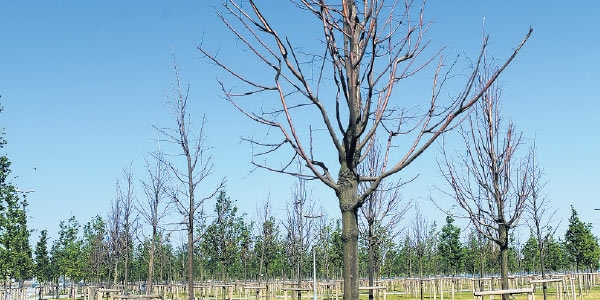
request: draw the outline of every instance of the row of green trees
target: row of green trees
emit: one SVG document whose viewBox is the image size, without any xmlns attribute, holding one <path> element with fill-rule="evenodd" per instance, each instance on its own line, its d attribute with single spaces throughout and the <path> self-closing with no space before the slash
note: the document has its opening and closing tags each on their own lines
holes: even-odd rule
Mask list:
<svg viewBox="0 0 600 300">
<path fill-rule="evenodd" d="M 324 279 L 339 278 L 342 272 L 341 243 L 341 229 L 339 220 L 323 220 L 314 226 L 314 238 L 298 251 L 298 241 L 292 240 L 283 220 L 277 220 L 272 216 L 267 216 L 261 225 L 256 221 L 248 222 L 225 192 L 221 191 L 215 203 L 213 220 L 197 229 L 201 238 L 194 249 L 194 280 L 246 280 L 297 279 L 296 264 L 301 261 L 300 277 L 306 279 L 312 276 L 312 250 L 316 255 L 317 277 Z M 31 271 L 12 275 L 22 279 L 33 273 L 40 281 L 55 281 L 60 278 L 70 279 L 74 282 L 84 281 L 88 283 L 109 282 L 120 284 L 124 281 L 126 256 L 130 262 L 127 266 L 130 282 L 145 282 L 148 277 L 148 264 L 151 241 L 147 238 L 136 242 L 134 246 L 126 251 L 117 251 L 111 244 L 106 221 L 98 216 L 81 226 L 74 216 L 61 223 L 58 237 L 48 249 L 48 232 L 42 231 L 35 250 L 34 267 Z M 399 240 L 386 239 L 376 247 L 375 260 L 379 276 L 384 277 L 431 275 L 493 274 L 499 272 L 498 247 L 478 234 L 474 229 L 464 234 L 449 216 L 439 231 L 434 223 L 419 243 L 413 235 L 407 232 Z M 592 235 L 590 225 L 579 220 L 577 212 L 573 209 L 566 234 L 563 238 L 545 237 L 546 267 L 550 272 L 561 272 L 579 269 L 597 270 L 600 254 L 597 238 Z M 186 273 L 187 246 L 183 240 L 179 243 L 173 234 L 161 232 L 157 238 L 154 269 L 154 282 L 185 281 Z M 509 258 L 509 268 L 512 273 L 540 273 L 538 245 L 535 236 L 531 235 L 523 245 L 513 240 Z M 359 251 L 361 276 L 367 277 L 367 244 L 363 243 Z M 295 258 L 301 252 L 302 259 Z"/>
</svg>

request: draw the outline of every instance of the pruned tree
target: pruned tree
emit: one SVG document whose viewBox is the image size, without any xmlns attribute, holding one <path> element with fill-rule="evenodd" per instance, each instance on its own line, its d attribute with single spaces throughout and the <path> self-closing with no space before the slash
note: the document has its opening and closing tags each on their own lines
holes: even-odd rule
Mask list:
<svg viewBox="0 0 600 300">
<path fill-rule="evenodd" d="M 443 148 L 443 160 L 439 163 L 441 171 L 450 188 L 446 193 L 455 200 L 462 211 L 459 215 L 469 219 L 476 229 L 488 239 L 497 244 L 500 250 L 500 269 L 502 280 L 502 289 L 508 289 L 508 262 L 510 230 L 517 226 L 528 199 L 532 194 L 532 155 L 530 151 L 520 158 L 517 150 L 522 144 L 522 134 L 518 133 L 511 121 L 505 126 L 500 114 L 500 88 L 494 83 L 491 88 L 485 90 L 477 108 L 460 131 L 466 151 L 459 153 L 455 159 Z M 485 76 L 478 79 L 479 87 L 486 86 L 488 81 Z M 507 294 L 502 298 L 507 300 Z"/>
<path fill-rule="evenodd" d="M 368 259 L 367 266 L 369 286 L 374 286 L 374 279 L 378 277 L 382 259 L 379 250 L 384 242 L 395 239 L 400 232 L 397 228 L 410 206 L 409 201 L 404 201 L 400 193 L 400 189 L 404 182 L 394 182 L 384 179 L 380 184 L 378 188 L 371 193 L 366 199 L 365 203 L 360 207 L 359 228 L 361 235 L 366 242 Z M 361 173 L 370 176 L 377 176 L 381 171 L 385 163 L 383 155 L 380 145 L 376 144 L 369 149 L 365 162 L 359 166 Z M 362 193 L 364 189 L 369 189 L 369 183 L 363 182 L 359 187 L 359 193 Z M 373 299 L 374 295 L 373 290 L 369 290 L 369 299 Z"/>
<path fill-rule="evenodd" d="M 171 189 L 169 193 L 176 208 L 183 218 L 182 222 L 187 233 L 187 273 L 188 295 L 189 300 L 194 300 L 193 262 L 194 245 L 196 241 L 195 234 L 195 221 L 204 202 L 217 194 L 225 184 L 225 179 L 221 180 L 214 189 L 210 189 L 201 197 L 196 197 L 196 190 L 199 184 L 205 181 L 213 172 L 213 166 L 211 157 L 207 155 L 206 136 L 204 132 L 204 126 L 206 122 L 206 115 L 202 117 L 200 128 L 195 132 L 190 120 L 188 105 L 190 86 L 184 89 L 181 85 L 177 64 L 173 53 L 173 59 L 175 74 L 175 82 L 172 86 L 172 95 L 168 96 L 176 122 L 176 128 L 157 128 L 167 141 L 178 147 L 180 152 L 174 157 L 184 157 L 183 168 L 175 160 L 167 161 L 168 166 L 174 179 L 179 183 L 179 187 Z"/>
<path fill-rule="evenodd" d="M 279 133 L 267 135 L 267 140 L 247 139 L 256 149 L 252 163 L 258 167 L 277 172 L 319 180 L 334 191 L 337 196 L 342 217 L 344 299 L 358 299 L 358 211 L 370 194 L 378 188 L 382 180 L 404 169 L 418 157 L 441 135 L 452 128 L 470 109 L 510 63 L 530 35 L 531 30 L 502 66 L 480 87 L 474 86 L 480 69 L 481 56 L 473 61 L 473 69 L 456 95 L 444 103 L 442 89 L 452 77 L 454 62 L 448 63 L 439 50 L 427 57 L 422 57 L 428 44 L 424 36 L 432 22 L 425 21 L 423 5 L 406 2 L 375 0 L 358 1 L 354 0 L 331 1 L 319 0 L 290 1 L 299 14 L 305 13 L 315 21 L 314 26 L 306 22 L 301 28 L 287 26 L 303 32 L 281 33 L 275 19 L 265 14 L 259 3 L 252 1 L 227 0 L 219 16 L 241 45 L 240 53 L 248 54 L 259 63 L 252 68 L 239 69 L 232 63 L 203 46 L 198 49 L 211 61 L 241 83 L 231 88 L 221 79 L 220 84 L 226 97 L 243 115 Z M 432 71 L 431 95 L 425 95 L 419 103 L 404 99 L 396 88 L 400 82 L 423 70 L 431 62 L 438 60 Z M 375 135 L 384 143 L 385 163 L 379 174 L 372 176 L 361 174 L 358 168 L 365 158 Z M 239 101 L 240 97 L 248 97 L 252 99 L 275 100 L 257 108 L 256 103 Z M 304 174 L 299 174 L 292 166 L 295 159 L 301 159 L 306 166 Z M 286 151 L 287 158 L 277 161 L 277 152 Z M 358 185 L 366 182 L 369 186 L 359 194 Z M 487 38 L 482 45 L 482 54 L 487 47 Z M 320 51 L 310 47 L 319 42 Z M 300 40 L 302 36 L 317 40 Z M 245 65 L 253 63 L 252 59 L 247 59 Z M 315 34 L 305 34 L 314 28 Z M 264 77 L 262 71 L 268 72 L 269 76 Z M 267 155 L 274 160 L 262 159 Z M 311 125 L 301 125 L 308 120 Z"/>
<path fill-rule="evenodd" d="M 150 244 L 149 248 L 147 288 L 149 294 L 153 289 L 155 257 L 157 245 L 157 240 L 162 240 L 159 236 L 161 227 L 160 221 L 168 214 L 171 202 L 168 198 L 168 186 L 170 179 L 170 173 L 163 154 L 160 150 L 151 154 L 152 163 L 146 159 L 146 168 L 148 179 L 142 183 L 146 198 L 144 202 L 138 200 L 137 208 L 141 216 L 151 228 Z"/>
</svg>

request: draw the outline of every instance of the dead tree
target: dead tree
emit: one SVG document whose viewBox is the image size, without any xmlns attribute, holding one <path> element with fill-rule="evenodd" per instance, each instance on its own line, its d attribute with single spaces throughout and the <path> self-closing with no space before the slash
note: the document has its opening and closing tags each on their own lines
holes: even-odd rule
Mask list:
<svg viewBox="0 0 600 300">
<path fill-rule="evenodd" d="M 380 261 L 376 262 L 376 252 L 386 240 L 393 240 L 401 232 L 397 228 L 411 204 L 403 200 L 399 190 L 404 183 L 400 181 L 396 182 L 391 182 L 384 180 L 375 191 L 372 192 L 366 199 L 366 201 L 360 209 L 359 227 L 360 233 L 367 245 L 368 259 L 368 274 L 369 286 L 374 286 L 374 281 L 379 273 Z M 379 145 L 374 145 L 370 150 L 365 161 L 359 168 L 362 174 L 367 174 L 370 176 L 375 176 L 379 174 L 384 162 Z M 369 290 L 369 299 L 373 299 L 374 295 L 373 290 Z M 361 184 L 360 189 L 368 188 L 368 184 Z"/>
<path fill-rule="evenodd" d="M 401 171 L 418 157 L 441 135 L 452 128 L 471 107 L 512 60 L 530 35 L 531 30 L 506 61 L 481 88 L 474 87 L 482 59 L 474 59 L 472 73 L 467 74 L 460 90 L 446 101 L 439 99 L 449 92 L 440 92 L 446 83 L 454 78 L 452 71 L 453 62 L 447 63 L 441 52 L 436 50 L 428 57 L 421 57 L 428 43 L 423 36 L 431 24 L 425 20 L 423 6 L 413 5 L 413 1 L 400 2 L 396 1 L 372 0 L 361 1 L 349 0 L 336 1 L 310 0 L 291 1 L 291 6 L 298 9 L 296 18 L 313 18 L 315 27 L 306 22 L 289 35 L 278 30 L 275 18 L 268 18 L 256 1 L 227 0 L 218 15 L 234 35 L 240 54 L 250 54 L 243 60 L 253 68 L 244 69 L 203 46 L 198 49 L 213 63 L 220 67 L 237 82 L 232 89 L 223 80 L 219 81 L 225 96 L 242 114 L 274 131 L 263 140 L 252 138 L 246 139 L 255 147 L 253 164 L 271 171 L 320 180 L 336 193 L 342 217 L 344 300 L 358 299 L 358 210 L 383 179 Z M 432 61 L 439 61 L 432 69 L 430 95 L 424 95 L 416 102 L 412 102 L 395 89 L 400 82 L 423 70 Z M 364 159 L 375 134 L 385 146 L 385 165 L 375 177 L 361 174 L 358 167 Z M 292 164 L 299 157 L 307 167 L 304 174 L 298 174 Z M 267 102 L 259 107 L 251 101 L 240 101 L 240 97 Z M 368 187 L 359 194 L 359 183 L 367 183 Z M 287 158 L 278 161 L 280 151 L 286 151 Z M 318 51 L 311 47 L 316 43 L 321 47 Z M 487 39 L 482 46 L 482 53 L 486 49 Z M 306 34 L 312 29 L 318 29 L 312 34 Z M 301 40 L 305 36 L 315 40 Z"/>
<path fill-rule="evenodd" d="M 205 201 L 213 197 L 221 190 L 225 183 L 225 179 L 219 182 L 216 187 L 206 193 L 204 197 L 196 198 L 196 190 L 198 185 L 206 180 L 214 172 L 211 157 L 207 156 L 206 136 L 204 132 L 205 116 L 203 116 L 199 131 L 195 133 L 189 119 L 188 107 L 189 85 L 185 90 L 181 85 L 177 65 L 173 57 L 176 80 L 172 87 L 172 95 L 168 98 L 176 120 L 176 127 L 169 129 L 162 128 L 158 129 L 162 135 L 180 151 L 175 157 L 183 157 L 183 168 L 174 160 L 166 162 L 172 175 L 180 185 L 180 188 L 171 189 L 169 193 L 178 211 L 184 219 L 182 223 L 187 233 L 187 271 L 188 299 L 194 300 L 193 257 L 195 240 L 195 221 L 200 208 Z"/>
<path fill-rule="evenodd" d="M 509 232 L 517 225 L 532 191 L 532 157 L 530 151 L 520 158 L 517 151 L 522 144 L 522 134 L 518 133 L 510 120 L 505 126 L 500 114 L 500 88 L 495 84 L 485 91 L 476 111 L 470 117 L 467 123 L 460 131 L 467 151 L 457 154 L 456 159 L 452 159 L 450 155 L 443 149 L 443 161 L 440 165 L 440 169 L 450 187 L 450 192 L 446 191 L 457 203 L 464 213 L 462 216 L 468 218 L 475 228 L 487 238 L 497 244 L 500 250 L 500 263 L 502 282 L 502 289 L 508 289 L 508 266 Z M 485 84 L 483 77 L 479 84 Z"/>
<path fill-rule="evenodd" d="M 156 248 L 157 248 L 157 240 L 161 240 L 159 236 L 160 223 L 163 218 L 168 215 L 171 203 L 168 199 L 168 186 L 170 179 L 169 170 L 163 154 L 160 150 L 151 154 L 152 161 L 146 160 L 146 169 L 148 177 L 147 180 L 142 182 L 144 192 L 146 196 L 145 201 L 138 200 L 137 207 L 140 215 L 151 228 L 148 268 L 147 289 L 147 293 L 151 293 L 153 289 L 153 283 Z"/>
</svg>

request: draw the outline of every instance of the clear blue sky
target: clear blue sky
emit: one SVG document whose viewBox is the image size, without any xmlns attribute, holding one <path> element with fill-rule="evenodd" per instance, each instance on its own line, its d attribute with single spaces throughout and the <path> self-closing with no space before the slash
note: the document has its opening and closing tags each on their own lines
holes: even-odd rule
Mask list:
<svg viewBox="0 0 600 300">
<path fill-rule="evenodd" d="M 288 200 L 295 179 L 259 171 L 249 176 L 250 147 L 240 142 L 241 135 L 261 135 L 260 127 L 255 127 L 222 99 L 215 81 L 216 72 L 195 48 L 202 42 L 214 49 L 233 38 L 215 16 L 213 7 L 221 1 L 61 1 L 4 1 L 0 5 L 0 100 L 5 110 L 0 116 L 0 126 L 5 129 L 8 143 L 4 149 L 13 163 L 13 174 L 20 190 L 36 190 L 28 195 L 30 226 L 36 230 L 46 228 L 55 235 L 60 222 L 75 214 L 82 225 L 97 214 L 105 217 L 114 196 L 116 179 L 121 178 L 122 168 L 133 162 L 134 177 L 143 179 L 144 155 L 156 149 L 156 132 L 151 125 L 171 126 L 173 120 L 165 102 L 174 78 L 170 47 L 174 47 L 183 80 L 191 85 L 191 115 L 198 123 L 203 112 L 207 114 L 207 135 L 215 165 L 214 181 L 226 175 L 228 182 L 228 192 L 249 215 L 270 195 L 280 217 L 284 214 L 282 200 Z M 472 1 L 429 1 L 426 16 L 436 19 L 428 37 L 437 45 L 447 45 L 450 53 L 475 53 L 480 45 L 483 19 L 491 41 L 491 52 L 498 58 L 506 57 L 531 26 L 535 28 L 533 37 L 501 79 L 503 89 L 504 115 L 511 118 L 530 140 L 536 139 L 540 161 L 548 182 L 545 192 L 559 211 L 564 227 L 570 214 L 570 205 L 574 205 L 583 221 L 594 223 L 594 234 L 600 235 L 600 212 L 592 209 L 600 207 L 596 185 L 600 180 L 600 135 L 598 131 L 600 104 L 598 89 L 600 63 L 596 55 L 600 47 L 598 5 L 594 0 L 575 3 L 544 1 Z M 432 161 L 438 153 L 434 147 L 402 176 L 407 178 L 419 173 L 420 177 L 403 192 L 404 197 L 424 202 L 432 185 L 442 182 Z M 336 214 L 336 201 L 331 191 L 315 186 L 313 195 Z M 289 4 L 285 1 L 260 1 L 272 15 Z M 278 20 L 291 20 L 282 30 L 298 28 L 293 19 L 283 15 Z M 235 53 L 234 49 L 222 48 L 220 56 Z M 439 214 L 431 213 L 430 219 L 440 218 Z M 38 231 L 31 237 L 37 240 Z"/>
</svg>

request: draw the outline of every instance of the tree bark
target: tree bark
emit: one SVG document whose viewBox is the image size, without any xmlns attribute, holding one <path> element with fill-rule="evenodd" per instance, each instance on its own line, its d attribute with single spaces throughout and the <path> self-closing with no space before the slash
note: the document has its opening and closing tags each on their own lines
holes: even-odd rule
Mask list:
<svg viewBox="0 0 600 300">
<path fill-rule="evenodd" d="M 508 278 L 508 229 L 504 224 L 499 224 L 498 231 L 500 243 L 501 269 L 501 289 L 509 289 Z M 503 294 L 502 297 L 503 300 L 509 300 L 511 295 L 506 294 Z"/>
<path fill-rule="evenodd" d="M 343 271 L 344 289 L 343 300 L 355 300 L 359 298 L 358 281 L 358 226 L 357 209 L 355 208 L 346 209 L 342 208 L 342 234 L 343 258 L 343 264 L 344 266 Z"/>
</svg>

